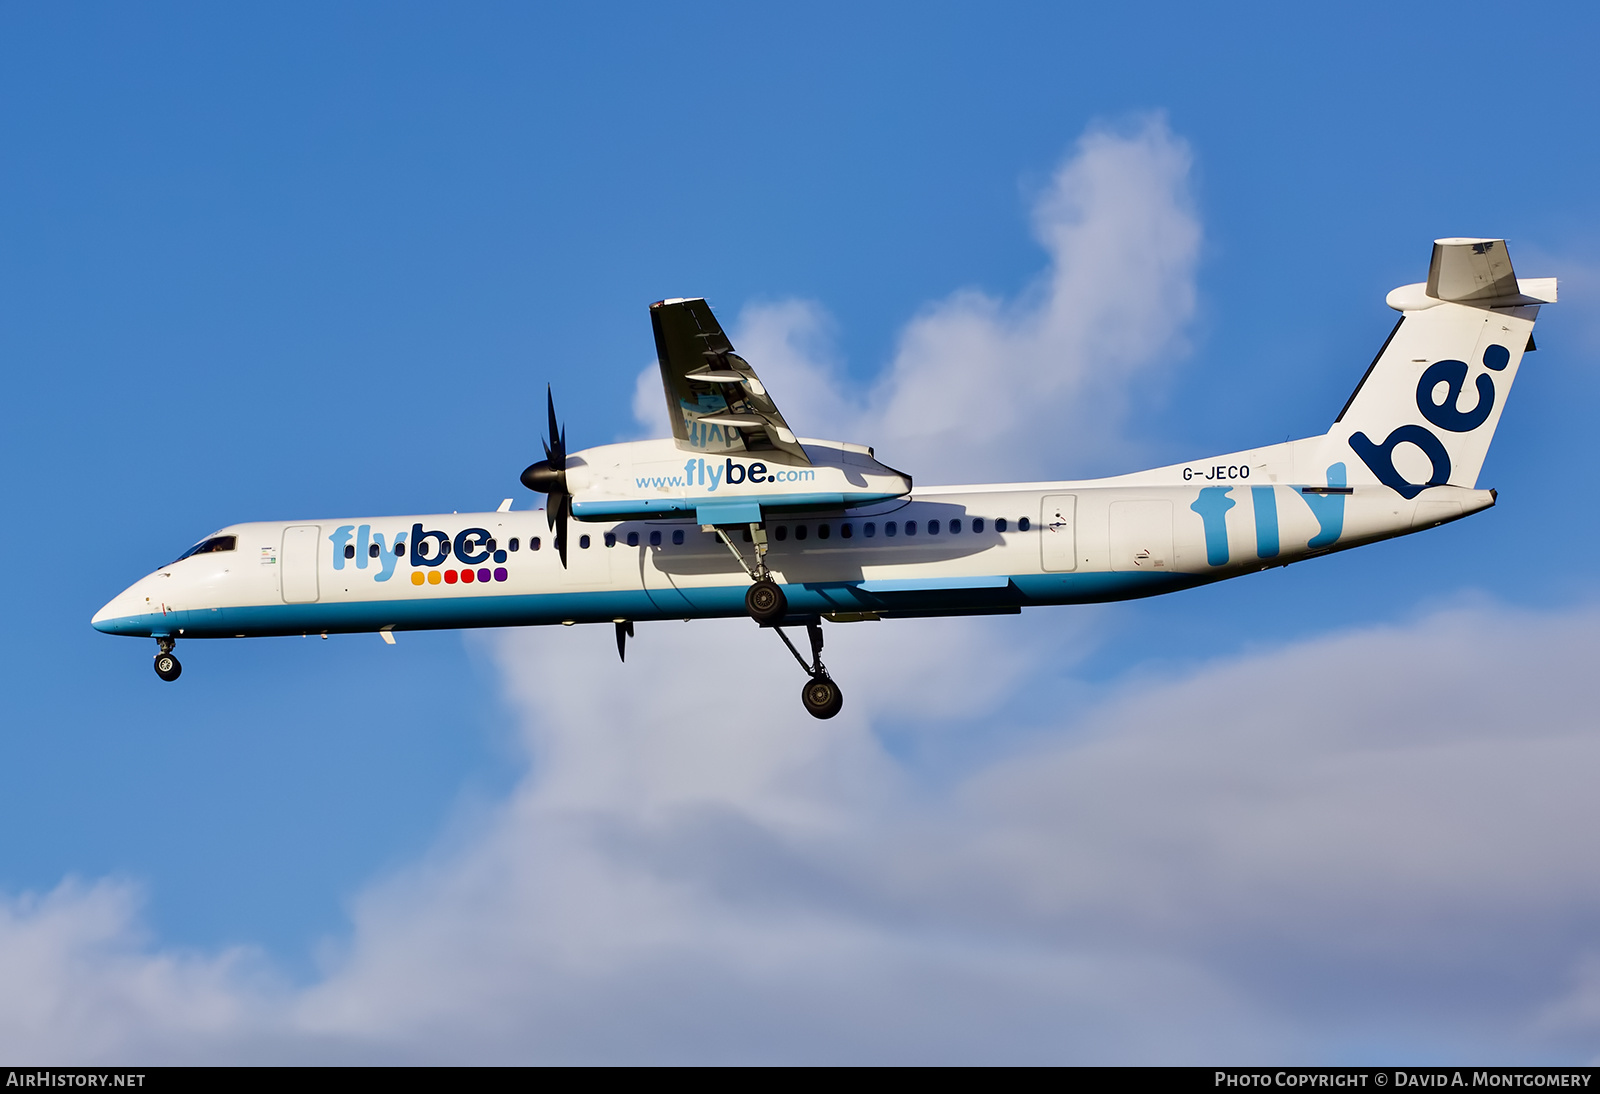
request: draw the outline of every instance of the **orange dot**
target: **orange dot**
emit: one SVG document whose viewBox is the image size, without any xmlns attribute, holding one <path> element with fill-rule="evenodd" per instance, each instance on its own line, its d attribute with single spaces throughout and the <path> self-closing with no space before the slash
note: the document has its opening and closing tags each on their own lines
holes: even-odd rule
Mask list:
<svg viewBox="0 0 1600 1094">
<path fill-rule="evenodd" d="M 429 584 L 439 584 L 442 579 L 438 570 L 430 570 L 427 575 Z"/>
<path fill-rule="evenodd" d="M 411 575 L 412 584 L 420 586 L 423 585 L 426 579 L 422 571 L 413 571 Z"/>
</svg>

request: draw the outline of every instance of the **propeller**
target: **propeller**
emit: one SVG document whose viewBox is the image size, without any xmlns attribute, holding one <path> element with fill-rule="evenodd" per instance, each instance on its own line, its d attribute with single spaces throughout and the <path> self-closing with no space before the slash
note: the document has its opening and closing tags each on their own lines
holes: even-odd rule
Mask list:
<svg viewBox="0 0 1600 1094">
<path fill-rule="evenodd" d="M 521 481 L 528 489 L 548 494 L 549 498 L 546 508 L 549 525 L 555 533 L 555 542 L 563 568 L 567 567 L 567 523 L 571 513 L 571 497 L 566 480 L 566 446 L 564 429 L 560 427 L 553 402 L 553 394 L 547 384 L 548 438 L 544 444 L 546 459 L 531 465 L 522 472 Z"/>
</svg>

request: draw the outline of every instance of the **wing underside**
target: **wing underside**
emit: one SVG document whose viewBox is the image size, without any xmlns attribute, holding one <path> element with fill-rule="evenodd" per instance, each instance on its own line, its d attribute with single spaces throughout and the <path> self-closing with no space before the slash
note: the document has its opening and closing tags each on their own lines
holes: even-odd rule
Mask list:
<svg viewBox="0 0 1600 1094">
<path fill-rule="evenodd" d="M 681 448 L 704 453 L 760 453 L 784 463 L 807 464 L 811 462 L 749 363 L 737 354 L 704 299 L 665 300 L 651 305 L 651 315 L 673 436 Z"/>
</svg>

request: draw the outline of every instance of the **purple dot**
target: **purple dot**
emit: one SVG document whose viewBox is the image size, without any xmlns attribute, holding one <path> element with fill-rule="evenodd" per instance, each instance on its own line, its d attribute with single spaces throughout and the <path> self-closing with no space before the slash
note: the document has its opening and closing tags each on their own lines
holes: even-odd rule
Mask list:
<svg viewBox="0 0 1600 1094">
<path fill-rule="evenodd" d="M 491 580 L 491 571 L 487 568 L 482 568 L 477 571 L 477 580 L 481 582 L 487 582 Z"/>
<path fill-rule="evenodd" d="M 493 577 L 496 582 L 502 582 L 507 581 L 508 573 L 505 567 L 499 567 L 494 570 Z"/>
</svg>

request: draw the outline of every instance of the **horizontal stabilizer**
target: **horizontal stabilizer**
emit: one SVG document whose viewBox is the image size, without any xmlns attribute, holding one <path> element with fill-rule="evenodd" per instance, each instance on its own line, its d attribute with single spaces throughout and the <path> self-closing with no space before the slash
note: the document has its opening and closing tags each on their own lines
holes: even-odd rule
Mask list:
<svg viewBox="0 0 1600 1094">
<path fill-rule="evenodd" d="M 1518 283 L 1503 239 L 1446 238 L 1435 241 L 1427 284 L 1427 295 L 1446 301 L 1466 303 L 1519 295 Z"/>
</svg>

